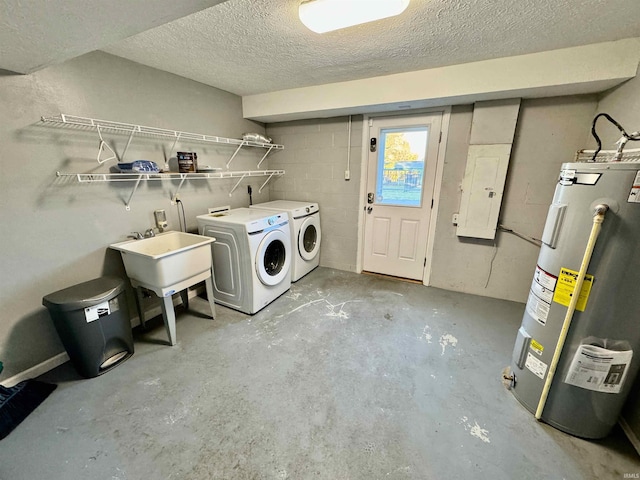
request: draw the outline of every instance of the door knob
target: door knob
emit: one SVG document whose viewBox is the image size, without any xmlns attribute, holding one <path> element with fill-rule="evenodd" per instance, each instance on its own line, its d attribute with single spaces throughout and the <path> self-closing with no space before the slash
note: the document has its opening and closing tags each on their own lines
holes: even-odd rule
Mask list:
<svg viewBox="0 0 640 480">
<path fill-rule="evenodd" d="M 368 206 L 367 208 L 367 212 L 369 215 L 372 211 L 372 206 Z"/>
</svg>

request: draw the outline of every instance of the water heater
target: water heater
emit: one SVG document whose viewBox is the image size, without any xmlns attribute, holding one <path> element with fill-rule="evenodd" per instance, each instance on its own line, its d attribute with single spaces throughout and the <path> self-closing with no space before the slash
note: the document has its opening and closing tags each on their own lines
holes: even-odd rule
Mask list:
<svg viewBox="0 0 640 480">
<path fill-rule="evenodd" d="M 615 424 L 640 366 L 640 166 L 640 162 L 599 162 L 563 163 L 542 236 L 542 244 L 522 322 L 517 334 L 511 367 L 511 389 L 516 398 L 539 419 L 567 433 L 586 438 L 601 438 L 607 435 Z M 592 242 L 597 209 L 606 206 L 596 239 Z M 584 269 L 585 255 L 590 241 L 592 252 Z"/>
</svg>

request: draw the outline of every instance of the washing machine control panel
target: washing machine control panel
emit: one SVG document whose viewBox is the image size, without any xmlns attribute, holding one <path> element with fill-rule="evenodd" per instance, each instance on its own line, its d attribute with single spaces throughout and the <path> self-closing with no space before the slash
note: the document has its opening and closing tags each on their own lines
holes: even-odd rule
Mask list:
<svg viewBox="0 0 640 480">
<path fill-rule="evenodd" d="M 254 231 L 267 229 L 272 227 L 275 228 L 280 225 L 284 224 L 288 222 L 288 216 L 285 214 L 278 214 L 267 217 L 264 218 L 252 223 L 251 230 Z"/>
</svg>

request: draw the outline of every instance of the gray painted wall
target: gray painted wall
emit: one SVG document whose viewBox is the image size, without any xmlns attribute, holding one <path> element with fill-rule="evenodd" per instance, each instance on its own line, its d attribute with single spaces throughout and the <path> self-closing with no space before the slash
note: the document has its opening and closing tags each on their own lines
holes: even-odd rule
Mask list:
<svg viewBox="0 0 640 480">
<path fill-rule="evenodd" d="M 539 251 L 537 246 L 511 234 L 498 231 L 495 241 L 470 239 L 456 236 L 451 220 L 453 214 L 457 212 L 460 204 L 460 186 L 464 174 L 472 115 L 472 106 L 453 107 L 434 247 L 434 258 L 432 264 L 432 285 L 441 288 L 521 302 L 526 301 Z M 597 100 L 592 96 L 580 96 L 525 100 L 522 101 L 507 178 L 500 218 L 503 225 L 528 237 L 540 238 L 549 206 L 551 202 L 561 164 L 573 160 L 577 149 L 584 148 Z"/>
<path fill-rule="evenodd" d="M 622 85 L 606 92 L 602 95 L 598 104 L 598 112 L 606 112 L 619 122 L 628 133 L 632 133 L 636 131 L 640 131 L 640 77 L 636 76 Z M 605 119 L 598 119 L 597 132 L 601 139 L 603 144 L 603 149 L 616 149 L 615 143 L 621 136 L 619 131 Z M 640 142 L 629 142 L 625 148 L 640 148 Z M 592 145 L 595 146 L 595 141 L 591 141 Z"/>
<path fill-rule="evenodd" d="M 89 173 L 95 171 L 108 172 L 108 166 L 98 166 L 96 159 L 98 140 L 96 133 L 56 130 L 36 125 L 40 117 L 64 113 L 177 130 L 238 138 L 248 131 L 264 133 L 264 126 L 242 118 L 241 100 L 238 96 L 106 54 L 96 52 L 27 76 L 0 74 L 0 144 L 2 148 L 0 182 L 1 189 L 0 204 L 0 272 L 0 358 L 6 366 L 1 378 L 7 378 L 64 351 L 41 300 L 45 294 L 106 274 L 125 276 L 119 253 L 107 248 L 109 244 L 123 240 L 129 232 L 142 230 L 153 226 L 153 209 L 166 208 L 170 229 L 179 229 L 176 207 L 171 205 L 169 199 L 177 184 L 172 182 L 142 184 L 133 198 L 131 211 L 125 210 L 123 201 L 132 190 L 129 184 L 81 184 L 56 178 L 56 171 Z M 206 213 L 207 207 L 230 204 L 235 207 L 248 205 L 247 184 L 254 185 L 254 202 L 269 200 L 268 189 L 256 193 L 264 178 L 255 178 L 243 183 L 230 199 L 228 193 L 236 180 L 188 181 L 180 191 L 190 229 L 196 229 L 195 215 Z M 154 141 L 134 141 L 127 155 L 127 159 L 149 159 L 161 164 L 172 143 Z M 232 147 L 191 144 L 185 147 L 198 152 L 199 162 L 222 167 L 233 152 Z M 255 169 L 263 150 L 245 149 L 233 162 L 232 170 Z M 127 139 L 121 136 L 106 136 L 119 153 Z"/>
<path fill-rule="evenodd" d="M 0 120 L 0 142 L 3 146 L 0 211 L 2 223 L 1 244 L 0 356 L 6 367 L 1 380 L 64 351 L 40 299 L 48 293 L 105 274 L 125 275 L 118 254 L 106 248 L 134 230 L 144 230 L 153 224 L 153 209 L 166 208 L 171 229 L 178 229 L 177 209 L 168 202 L 176 183 L 143 184 L 133 198 L 132 209 L 126 212 L 123 203 L 131 191 L 130 185 L 110 184 L 83 185 L 55 178 L 55 171 L 78 172 L 109 171 L 95 162 L 98 143 L 96 133 L 56 130 L 37 126 L 39 116 L 63 113 L 236 138 L 246 131 L 264 132 L 263 126 L 242 118 L 240 97 L 207 86 L 98 52 L 25 76 L 0 74 L 0 104 L 6 113 Z M 233 207 L 247 206 L 246 184 L 254 186 L 254 203 L 274 199 L 316 201 L 321 204 L 323 240 L 321 265 L 354 272 L 357 258 L 357 227 L 361 166 L 362 117 L 352 118 L 350 181 L 344 181 L 348 149 L 348 117 L 269 124 L 266 133 L 286 149 L 273 153 L 261 168 L 282 168 L 288 172 L 258 195 L 263 178 L 244 181 L 231 198 L 227 195 L 236 180 L 196 181 L 184 185 L 181 191 L 190 230 L 196 229 L 195 216 L 212 206 L 229 204 Z M 457 106 L 452 112 L 432 267 L 432 285 L 443 288 L 524 302 L 539 249 L 513 235 L 499 234 L 496 243 L 457 239 L 450 215 L 458 210 L 472 116 L 472 106 Z M 569 161 L 576 149 L 584 147 L 597 103 L 592 96 L 523 100 L 502 212 L 503 224 L 534 238 L 540 235 L 561 162 Z M 631 129 L 637 128 L 638 115 L 627 117 L 626 108 L 630 98 L 637 102 L 637 78 L 604 96 L 599 104 Z M 127 155 L 128 159 L 144 158 L 163 163 L 170 144 L 156 141 L 134 142 Z M 229 147 L 193 145 L 187 148 L 198 151 L 200 162 L 223 167 L 232 152 Z M 263 151 L 243 150 L 231 166 L 236 170 L 254 169 Z M 122 150 L 126 137 L 106 136 L 118 152 Z"/>
<path fill-rule="evenodd" d="M 271 159 L 271 168 L 286 170 L 286 175 L 271 183 L 271 199 L 310 201 L 319 203 L 321 211 L 321 229 L 322 235 L 320 257 L 320 265 L 355 272 L 357 259 L 358 211 L 361 166 L 362 116 L 353 116 L 351 124 L 350 180 L 345 180 L 349 139 L 348 117 L 286 122 L 267 125 L 267 134 L 277 143 L 285 145 L 285 149 Z"/>
<path fill-rule="evenodd" d="M 598 104 L 598 112 L 605 112 L 609 114 L 622 125 L 628 133 L 640 130 L 640 77 L 635 77 L 622 85 L 605 93 L 601 98 Z M 640 378 L 636 378 L 633 388 L 628 398 L 622 414 L 625 430 L 640 454 Z M 620 136 L 619 130 L 602 118 L 597 123 L 597 131 L 602 141 L 604 149 L 616 149 L 614 143 Z M 640 148 L 640 142 L 629 142 L 626 148 Z"/>
<path fill-rule="evenodd" d="M 271 167 L 286 169 L 287 175 L 271 184 L 271 198 L 317 201 L 321 204 L 323 240 L 321 251 L 321 265 L 354 271 L 357 258 L 357 225 L 360 185 L 362 122 L 354 119 L 351 156 L 351 181 L 344 181 L 346 158 L 346 117 L 287 122 L 267 125 L 267 134 L 287 148 L 272 159 Z M 433 256 L 431 282 L 435 287 L 522 302 L 526 300 L 539 250 L 537 246 L 510 234 L 499 233 L 495 242 L 458 238 L 451 220 L 453 213 L 458 212 L 460 201 L 460 185 L 464 174 L 473 112 L 473 105 L 453 107 L 450 123 Z M 572 160 L 577 149 L 584 148 L 597 100 L 590 96 L 528 100 L 522 102 L 507 182 L 501 217 L 506 226 L 526 236 L 540 237 L 561 164 Z"/>
</svg>

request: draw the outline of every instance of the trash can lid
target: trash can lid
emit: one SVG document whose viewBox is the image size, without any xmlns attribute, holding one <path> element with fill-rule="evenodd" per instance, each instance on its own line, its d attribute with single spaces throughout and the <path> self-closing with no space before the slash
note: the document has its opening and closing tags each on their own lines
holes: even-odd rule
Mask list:
<svg viewBox="0 0 640 480">
<path fill-rule="evenodd" d="M 64 311 L 77 310 L 96 305 L 109 300 L 115 297 L 124 290 L 124 281 L 117 277 L 105 276 L 66 288 L 62 290 L 46 295 L 42 301 L 43 305 L 54 310 Z"/>
</svg>

